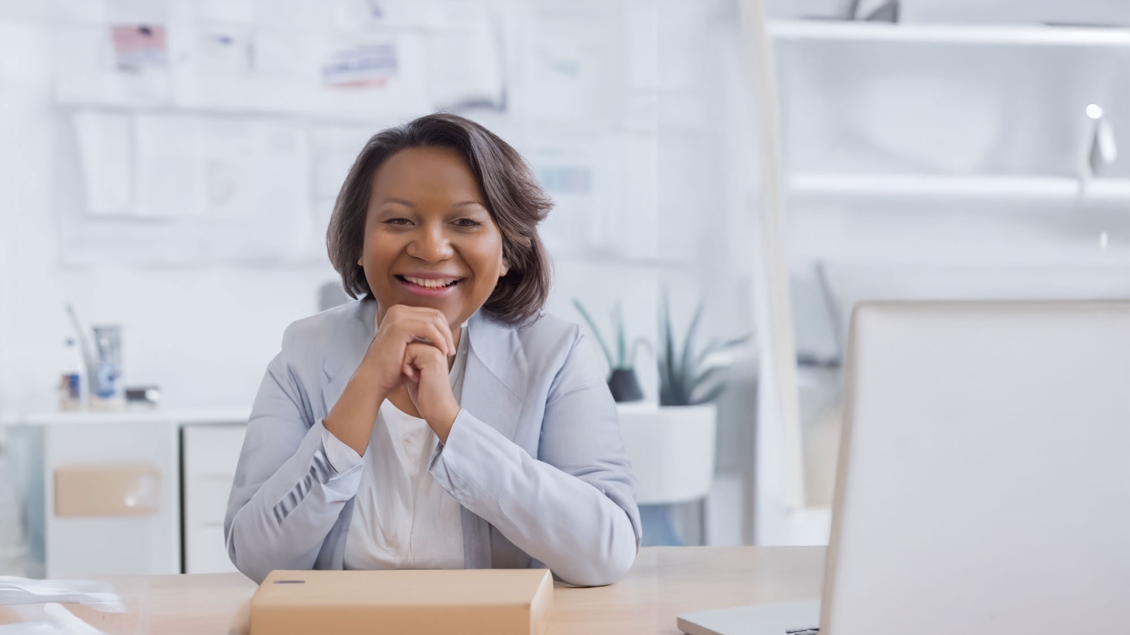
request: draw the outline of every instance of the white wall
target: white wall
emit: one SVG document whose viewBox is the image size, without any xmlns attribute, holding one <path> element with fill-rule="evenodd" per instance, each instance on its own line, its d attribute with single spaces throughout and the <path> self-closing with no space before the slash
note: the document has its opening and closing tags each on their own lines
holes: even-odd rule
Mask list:
<svg viewBox="0 0 1130 635">
<path fill-rule="evenodd" d="M 74 367 L 74 357 L 64 346 L 64 339 L 74 335 L 62 307 L 72 301 L 86 322 L 122 324 L 125 383 L 159 384 L 169 406 L 249 405 L 267 362 L 276 353 L 282 330 L 290 321 L 315 312 L 317 285 L 334 275 L 328 264 L 279 268 L 227 266 L 156 269 L 103 266 L 67 270 L 60 265 L 51 200 L 60 184 L 52 183 L 52 117 L 49 30 L 41 21 L 1 21 L 0 26 L 0 93 L 0 248 L 0 388 L 0 411 L 22 412 L 54 408 L 59 373 Z"/>
<path fill-rule="evenodd" d="M 114 264 L 64 265 L 57 236 L 59 197 L 73 199 L 77 183 L 60 179 L 55 152 L 69 150 L 54 137 L 66 115 L 52 99 L 51 6 L 27 4 L 0 9 L 0 415 L 54 410 L 59 373 L 72 369 L 76 358 L 63 342 L 74 334 L 63 307 L 72 302 L 87 324 L 122 324 L 125 384 L 159 384 L 166 407 L 249 406 L 287 323 L 315 312 L 317 286 L 337 277 L 325 260 L 302 264 L 145 266 Z M 611 92 L 609 111 L 587 131 L 482 113 L 481 120 L 521 148 L 544 146 L 544 140 L 571 136 L 613 140 L 596 151 L 612 148 L 623 154 L 609 156 L 605 178 L 614 180 L 611 206 L 640 208 L 654 220 L 646 225 L 611 227 L 611 234 L 632 245 L 636 256 L 555 254 L 555 282 L 547 309 L 567 319 L 581 322 L 570 301 L 579 297 L 607 330 L 612 306 L 621 303 L 629 337 L 656 340 L 660 288 L 669 289 L 676 328 L 682 332 L 700 300 L 707 308 L 699 333 L 699 346 L 716 337 L 731 337 L 752 330 L 750 266 L 754 260 L 749 209 L 756 205 L 757 174 L 748 161 L 757 152 L 753 128 L 741 99 L 746 78 L 736 53 L 735 10 L 727 0 L 693 3 L 670 0 L 624 0 L 612 15 L 613 34 L 609 76 L 627 86 Z M 731 542 L 749 539 L 754 376 L 749 367 L 737 373 L 739 393 L 723 401 L 719 434 L 719 468 L 737 474 L 741 487 L 720 503 L 733 512 L 721 517 L 735 526 L 711 530 Z M 658 398 L 654 356 L 641 353 L 636 365 L 646 397 Z M 495 5 L 510 6 L 506 27 L 522 32 L 524 12 L 537 3 L 499 1 Z M 520 113 L 529 101 L 520 82 L 511 86 L 513 110 Z M 625 23 L 625 16 L 642 17 L 644 23 Z"/>
<path fill-rule="evenodd" d="M 52 100 L 50 11 L 16 7 L 0 18 L 3 100 L 0 109 L 0 242 L 3 267 L 0 286 L 0 411 L 12 413 L 54 408 L 58 374 L 74 366 L 74 356 L 62 342 L 74 334 L 62 307 L 72 302 L 86 322 L 122 324 L 125 383 L 159 384 L 169 406 L 249 405 L 267 361 L 277 350 L 282 331 L 290 321 L 315 312 L 317 286 L 337 276 L 325 261 L 287 265 L 196 265 L 157 267 L 98 264 L 72 268 L 60 264 L 56 199 L 78 184 L 58 181 L 53 170 L 53 126 L 60 115 Z M 548 309 L 572 320 L 580 320 L 570 301 L 579 296 L 601 321 L 619 299 L 631 335 L 654 339 L 659 283 L 670 284 L 676 318 L 684 324 L 700 297 L 711 296 L 703 335 L 741 331 L 744 292 L 732 295 L 728 280 L 735 273 L 726 261 L 733 240 L 725 225 L 726 206 L 747 201 L 723 201 L 727 173 L 718 148 L 727 137 L 711 125 L 717 103 L 702 96 L 719 87 L 709 70 L 720 52 L 710 46 L 706 28 L 720 28 L 715 4 L 703 3 L 688 13 L 682 3 L 635 0 L 622 9 L 655 13 L 654 29 L 635 29 L 632 36 L 663 41 L 656 58 L 636 65 L 659 64 L 667 71 L 645 79 L 637 92 L 650 94 L 657 104 L 651 124 L 621 123 L 596 128 L 613 131 L 627 124 L 636 144 L 611 167 L 616 184 L 613 206 L 654 206 L 655 227 L 613 227 L 613 231 L 656 242 L 641 258 L 561 255 L 556 258 L 557 279 Z M 516 144 L 546 136 L 526 123 L 500 121 L 501 131 L 514 131 Z M 646 393 L 655 396 L 655 378 L 645 357 L 642 377 Z M 501 3 L 520 16 L 532 3 Z M 630 116 L 617 107 L 609 114 L 626 122 Z M 515 102 L 520 110 L 524 99 L 519 85 Z"/>
</svg>

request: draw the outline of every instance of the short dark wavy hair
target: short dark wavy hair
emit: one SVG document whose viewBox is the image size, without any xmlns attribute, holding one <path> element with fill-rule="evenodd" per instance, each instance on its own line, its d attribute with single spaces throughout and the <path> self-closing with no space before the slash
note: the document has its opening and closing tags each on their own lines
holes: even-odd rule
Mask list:
<svg viewBox="0 0 1130 635">
<path fill-rule="evenodd" d="M 359 263 L 373 179 L 377 170 L 388 158 L 400 151 L 412 148 L 449 148 L 457 152 L 470 167 L 485 198 L 486 207 L 502 235 L 503 255 L 509 266 L 508 274 L 501 279 L 481 310 L 491 317 L 506 324 L 519 324 L 537 314 L 545 304 L 551 282 L 551 265 L 536 228 L 552 208 L 552 202 L 539 185 L 530 167 L 514 148 L 479 124 L 454 114 L 438 113 L 421 117 L 403 125 L 381 131 L 369 140 L 351 168 L 339 194 L 327 229 L 327 249 L 332 265 L 341 276 L 345 291 L 354 299 L 373 295 Z"/>
</svg>

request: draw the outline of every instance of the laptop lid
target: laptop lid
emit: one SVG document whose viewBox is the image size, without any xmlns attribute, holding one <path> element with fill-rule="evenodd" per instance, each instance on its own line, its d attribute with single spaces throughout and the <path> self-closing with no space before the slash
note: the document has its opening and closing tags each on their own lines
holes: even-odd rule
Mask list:
<svg viewBox="0 0 1130 635">
<path fill-rule="evenodd" d="M 847 372 L 847 399 L 820 630 L 835 635 L 913 634 L 918 635 L 1120 632 L 1130 628 L 1130 302 L 976 303 L 880 303 L 859 305 L 853 317 Z"/>
</svg>

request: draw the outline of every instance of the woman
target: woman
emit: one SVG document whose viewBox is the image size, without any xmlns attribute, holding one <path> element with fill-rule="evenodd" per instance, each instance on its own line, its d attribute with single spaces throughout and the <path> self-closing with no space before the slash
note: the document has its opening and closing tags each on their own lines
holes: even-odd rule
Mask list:
<svg viewBox="0 0 1130 635">
<path fill-rule="evenodd" d="M 560 580 L 580 586 L 610 585 L 629 570 L 639 546 L 640 527 L 631 474 L 603 369 L 578 327 L 542 312 L 550 281 L 548 262 L 536 228 L 551 207 L 518 152 L 486 129 L 458 116 L 436 113 L 375 135 L 363 149 L 342 187 L 328 228 L 328 253 L 349 294 L 361 300 L 293 323 L 283 335 L 282 350 L 269 365 L 253 407 L 225 519 L 226 544 L 234 565 L 257 582 L 274 569 L 480 568 L 548 567 Z"/>
</svg>

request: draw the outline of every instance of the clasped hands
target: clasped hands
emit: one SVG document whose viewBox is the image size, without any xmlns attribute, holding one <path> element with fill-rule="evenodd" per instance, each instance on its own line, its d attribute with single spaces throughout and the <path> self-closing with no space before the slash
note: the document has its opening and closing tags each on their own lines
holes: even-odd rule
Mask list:
<svg viewBox="0 0 1130 635">
<path fill-rule="evenodd" d="M 456 343 L 444 314 L 435 309 L 402 305 L 390 306 L 377 326 L 375 335 L 366 352 L 361 365 L 367 369 L 381 402 L 404 385 L 421 418 L 425 419 L 441 441 L 445 442 L 460 408 L 451 388 L 449 376 L 450 360 L 456 355 Z"/>
</svg>

